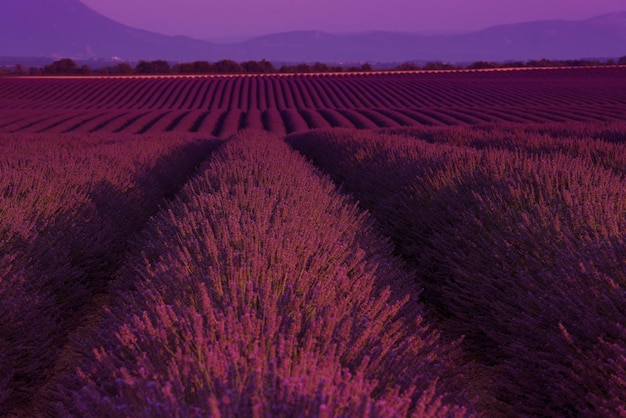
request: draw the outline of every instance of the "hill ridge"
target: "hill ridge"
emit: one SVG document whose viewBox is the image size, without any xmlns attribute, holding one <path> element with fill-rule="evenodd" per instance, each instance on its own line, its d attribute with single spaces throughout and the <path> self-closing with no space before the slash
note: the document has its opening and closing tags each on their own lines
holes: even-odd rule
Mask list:
<svg viewBox="0 0 626 418">
<path fill-rule="evenodd" d="M 130 27 L 101 15 L 78 0 L 0 0 L 0 57 L 69 57 L 82 59 L 118 57 L 123 60 L 164 59 L 175 61 L 234 59 L 240 61 L 265 59 L 276 62 L 364 62 L 443 61 L 454 62 L 523 60 L 547 58 L 552 59 L 565 59 L 618 57 L 626 55 L 626 12 L 610 13 L 578 21 L 558 20 L 546 20 L 494 26 L 478 31 L 458 34 L 432 35 L 386 31 L 372 31 L 343 34 L 317 30 L 284 32 L 259 36 L 242 42 L 219 44 L 183 36 L 169 36 Z"/>
</svg>

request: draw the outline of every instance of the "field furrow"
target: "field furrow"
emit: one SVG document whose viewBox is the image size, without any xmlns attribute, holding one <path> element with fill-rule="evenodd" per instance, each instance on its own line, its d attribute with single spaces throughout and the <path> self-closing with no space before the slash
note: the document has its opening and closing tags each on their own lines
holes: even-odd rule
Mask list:
<svg viewBox="0 0 626 418">
<path fill-rule="evenodd" d="M 15 133 L 29 133 L 38 132 L 42 130 L 49 126 L 53 126 L 61 123 L 66 120 L 74 118 L 72 116 L 68 116 L 62 113 L 54 113 L 43 116 L 34 116 L 24 125 L 18 127 L 14 127 L 8 132 Z"/>
<path fill-rule="evenodd" d="M 3 131 L 5 128 L 15 124 L 18 124 L 28 119 L 29 116 L 24 113 L 26 112 L 5 112 L 0 115 L 0 131 Z"/>
<path fill-rule="evenodd" d="M 485 123 L 485 119 L 475 116 L 468 112 L 464 111 L 463 107 L 460 109 L 450 108 L 438 108 L 437 111 L 441 114 L 448 116 L 461 122 L 462 123 L 471 125 Z"/>
<path fill-rule="evenodd" d="M 302 84 L 307 81 L 299 78 L 289 77 L 286 81 L 291 91 L 291 95 L 294 99 L 294 108 L 299 109 L 306 109 L 313 108 L 312 103 L 307 91 L 302 89 Z"/>
<path fill-rule="evenodd" d="M 147 133 L 152 130 L 157 124 L 167 117 L 171 112 L 158 112 L 154 111 L 152 114 L 151 119 L 136 132 L 138 134 L 142 134 Z M 163 132 L 163 130 L 158 130 L 154 129 L 155 131 L 159 132 Z M 167 126 L 165 123 L 163 127 Z"/>
<path fill-rule="evenodd" d="M 244 77 L 242 81 L 242 87 L 238 98 L 239 106 L 241 110 L 246 111 L 253 108 L 257 109 L 256 105 L 258 100 L 258 82 L 257 77 L 248 76 L 250 77 Z"/>
<path fill-rule="evenodd" d="M 138 109 L 152 110 L 161 103 L 168 100 L 167 99 L 172 95 L 175 90 L 179 80 L 160 79 L 158 83 L 150 85 L 149 88 L 144 90 L 143 94 L 138 97 L 136 101 L 130 104 L 130 107 Z"/>
<path fill-rule="evenodd" d="M 380 114 L 388 118 L 397 124 L 404 126 L 417 126 L 422 125 L 420 122 L 410 117 L 394 108 L 380 108 L 376 110 Z"/>
<path fill-rule="evenodd" d="M 360 129 L 373 129 L 378 127 L 378 125 L 367 117 L 362 114 L 359 110 L 349 109 L 343 109 L 341 108 L 336 111 L 351 122 L 355 128 Z"/>
<path fill-rule="evenodd" d="M 245 115 L 245 118 L 243 126 L 244 129 L 257 130 L 263 130 L 264 128 L 262 111 L 256 108 L 252 108 L 247 111 Z"/>
<path fill-rule="evenodd" d="M 218 86 L 217 81 L 212 79 L 203 82 L 206 88 L 203 93 L 200 100 L 201 100 L 199 104 L 196 108 L 202 110 L 210 108 L 210 104 L 213 97 Z"/>
<path fill-rule="evenodd" d="M 100 132 L 107 132 L 116 133 L 134 131 L 138 130 L 137 126 L 147 123 L 152 113 L 148 111 L 143 111 L 141 112 L 124 112 L 122 116 L 110 122 L 105 128 L 100 130 Z"/>
<path fill-rule="evenodd" d="M 446 125 L 458 125 L 463 123 L 456 118 L 451 116 L 445 112 L 445 108 L 421 108 L 416 110 L 420 111 L 419 112 L 437 121 L 441 124 Z"/>
<path fill-rule="evenodd" d="M 391 104 L 386 100 L 376 94 L 376 89 L 372 88 L 372 80 L 367 79 L 368 84 L 360 83 L 352 78 L 348 78 L 344 83 L 349 90 L 350 94 L 350 97 L 357 99 L 356 106 L 359 108 L 373 108 L 389 106 Z"/>
<path fill-rule="evenodd" d="M 427 115 L 417 109 L 411 109 L 404 108 L 400 109 L 395 109 L 397 113 L 400 113 L 406 115 L 411 119 L 416 121 L 418 124 L 430 126 L 441 126 L 446 125 L 439 120 L 433 117 Z"/>
<path fill-rule="evenodd" d="M 315 80 L 314 82 L 317 84 L 322 96 L 326 96 L 328 99 L 326 103 L 326 107 L 331 108 L 339 108 L 346 107 L 347 101 L 342 100 L 341 96 L 334 88 L 333 78 L 331 78 L 327 80 Z"/>
<path fill-rule="evenodd" d="M 303 117 L 297 110 L 293 109 L 283 109 L 280 113 L 286 132 L 289 133 L 308 130 L 309 127 L 306 121 Z"/>
<path fill-rule="evenodd" d="M 218 110 L 213 110 L 199 114 L 197 118 L 194 122 L 191 128 L 191 132 L 196 132 L 211 135 L 215 132 L 217 124 L 221 120 L 225 117 L 226 111 Z"/>
<path fill-rule="evenodd" d="M 217 104 L 217 109 L 230 110 L 233 103 L 234 88 L 239 78 L 227 78 L 223 80 L 224 86 L 222 93 Z"/>
<path fill-rule="evenodd" d="M 66 128 L 62 133 L 71 133 L 88 132 L 94 127 L 111 117 L 111 112 L 99 111 L 91 111 L 81 120 Z"/>
<path fill-rule="evenodd" d="M 177 96 L 170 109 L 189 109 L 194 96 L 195 96 L 196 92 L 201 86 L 191 80 L 187 80 L 184 87 Z"/>
<path fill-rule="evenodd" d="M 395 127 L 400 124 L 395 120 L 374 109 L 363 108 L 358 110 L 361 114 L 373 122 L 379 127 Z"/>
<path fill-rule="evenodd" d="M 83 125 L 99 118 L 102 116 L 102 112 L 95 112 L 97 113 L 91 112 L 87 113 L 81 112 L 82 113 L 77 113 L 72 117 L 61 122 L 52 124 L 41 129 L 39 132 L 42 133 L 44 132 L 49 134 L 58 133 L 64 133 L 72 131 L 79 128 Z"/>
<path fill-rule="evenodd" d="M 246 113 L 241 110 L 231 110 L 224 113 L 221 118 L 217 121 L 216 126 L 213 133 L 214 136 L 222 138 L 226 138 L 236 133 L 239 129 L 244 127 L 245 121 Z"/>
<path fill-rule="evenodd" d="M 284 122 L 280 112 L 275 108 L 269 108 L 263 111 L 262 118 L 264 129 L 269 132 L 279 135 L 283 135 L 287 134 L 286 125 Z"/>
<path fill-rule="evenodd" d="M 190 132 L 189 127 L 183 122 L 190 119 L 189 115 L 193 112 L 185 109 L 185 111 L 181 110 L 182 111 L 174 112 L 172 113 L 171 117 L 166 120 L 167 124 L 164 130 L 166 132 L 178 131 L 176 132 Z"/>
<path fill-rule="evenodd" d="M 220 79 L 214 80 L 215 85 L 215 89 L 211 91 L 211 93 L 208 97 L 208 103 L 206 108 L 209 110 L 219 109 L 219 103 L 224 93 L 224 90 L 227 80 L 222 78 L 218 78 Z"/>
<path fill-rule="evenodd" d="M 142 96 L 146 94 L 148 89 L 147 86 L 153 84 L 152 80 L 147 80 L 139 79 L 136 83 L 132 83 L 128 80 L 123 80 L 124 82 L 117 88 L 122 88 L 128 85 L 129 90 L 121 90 L 124 92 L 117 91 L 117 97 L 113 97 L 114 101 L 109 105 L 113 108 L 124 109 L 132 108 L 132 103 L 138 101 Z"/>
<path fill-rule="evenodd" d="M 316 110 L 310 109 L 303 109 L 299 111 L 301 115 L 310 129 L 329 128 L 333 126 Z"/>
<path fill-rule="evenodd" d="M 347 96 L 341 79 L 335 78 L 330 78 L 326 84 L 326 91 L 330 96 L 335 98 L 334 102 L 336 107 L 340 109 L 344 108 L 349 109 L 355 108 L 355 105 L 353 101 L 351 101 L 349 96 Z"/>
<path fill-rule="evenodd" d="M 209 87 L 209 81 L 204 79 L 202 80 L 191 84 L 189 94 L 184 103 L 181 104 L 180 109 L 186 109 L 191 110 L 201 108 L 203 99 L 205 96 Z"/>
<path fill-rule="evenodd" d="M 518 115 L 511 114 L 506 108 L 481 108 L 480 112 L 488 117 L 492 116 L 495 120 L 503 122 L 524 123 L 528 123 L 529 120 Z"/>
<path fill-rule="evenodd" d="M 350 120 L 335 109 L 329 109 L 326 108 L 322 109 L 318 109 L 318 112 L 330 123 L 332 127 L 354 128 L 355 126 Z"/>
<path fill-rule="evenodd" d="M 244 77 L 238 77 L 234 79 L 233 88 L 226 107 L 230 110 L 241 110 L 241 99 Z"/>
</svg>

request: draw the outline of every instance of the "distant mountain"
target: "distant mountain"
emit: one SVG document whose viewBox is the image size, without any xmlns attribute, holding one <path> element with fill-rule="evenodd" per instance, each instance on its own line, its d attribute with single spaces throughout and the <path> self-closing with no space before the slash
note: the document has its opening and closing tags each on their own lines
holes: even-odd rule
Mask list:
<svg viewBox="0 0 626 418">
<path fill-rule="evenodd" d="M 449 51 L 453 52 L 459 57 L 463 56 L 480 59 L 496 60 L 519 59 L 537 59 L 541 58 L 562 59 L 605 57 L 617 57 L 626 55 L 626 12 L 622 12 L 595 17 L 581 21 L 540 21 L 498 26 L 493 27 L 474 33 L 454 37 L 449 44 Z M 456 50 L 452 51 L 453 44 Z"/>
<path fill-rule="evenodd" d="M 334 34 L 316 31 L 289 32 L 258 37 L 244 42 L 225 44 L 212 43 L 181 36 L 173 37 L 128 27 L 101 15 L 77 0 L 0 0 L 0 56 L 21 57 L 71 57 L 77 59 L 120 57 L 125 60 L 152 59 L 165 59 L 176 61 L 233 59 L 238 61 L 267 59 L 271 61 L 290 62 L 400 62 L 412 60 L 429 61 L 468 62 L 482 60 L 570 59 L 602 57 L 618 57 L 626 55 L 626 12 L 604 15 L 581 21 L 540 21 L 497 26 L 466 34 L 436 35 L 411 34 L 379 31 L 351 34 Z"/>
<path fill-rule="evenodd" d="M 295 61 L 357 61 L 399 62 L 408 60 L 466 62 L 482 60 L 504 61 L 508 60 L 553 59 L 570 59 L 604 57 L 618 57 L 626 55 L 626 12 L 600 16 L 581 21 L 539 21 L 497 26 L 471 33 L 431 36 L 389 32 L 371 32 L 347 35 L 331 34 L 323 32 L 296 32 L 270 35 L 256 38 L 238 45 L 242 55 L 256 59 L 264 57 L 269 60 L 280 60 L 288 56 Z"/>
<path fill-rule="evenodd" d="M 91 9 L 78 0 L 0 0 L 0 56 L 32 56 L 91 58 L 103 58 L 120 57 L 124 59 L 134 59 L 139 58 L 152 59 L 165 58 L 174 60 L 205 56 L 211 53 L 212 44 L 186 37 L 172 37 L 129 27 L 105 17 Z"/>
</svg>

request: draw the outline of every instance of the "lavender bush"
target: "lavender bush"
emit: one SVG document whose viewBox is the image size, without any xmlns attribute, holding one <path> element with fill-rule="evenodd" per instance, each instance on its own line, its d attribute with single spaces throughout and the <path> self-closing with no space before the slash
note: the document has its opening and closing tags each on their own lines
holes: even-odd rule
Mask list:
<svg viewBox="0 0 626 418">
<path fill-rule="evenodd" d="M 189 137 L 151 137 L 121 138 L 96 136 L 68 137 L 24 135 L 0 136 L 0 147 L 3 157 L 0 163 L 0 212 L 2 219 L 0 230 L 0 342 L 3 375 L 1 392 L 9 393 L 0 404 L 0 412 L 5 413 L 12 409 L 25 407 L 35 393 L 49 378 L 70 332 L 82 323 L 84 309 L 93 295 L 103 292 L 127 249 L 127 240 L 158 207 L 163 198 L 174 192 L 213 146 L 211 142 Z"/>
<path fill-rule="evenodd" d="M 399 251 L 418 271 L 426 290 L 423 299 L 437 308 L 449 331 L 466 335 L 464 347 L 477 361 L 484 364 L 497 382 L 492 391 L 510 415 L 590 416 L 623 414 L 626 395 L 624 384 L 626 336 L 623 331 L 626 248 L 621 235 L 626 225 L 626 185 L 621 177 L 584 157 L 601 154 L 606 143 L 587 141 L 588 150 L 576 157 L 552 150 L 546 153 L 489 149 L 485 150 L 429 143 L 406 137 L 338 130 L 290 136 L 290 142 L 321 166 L 358 198 L 374 215 L 383 231 L 391 236 Z M 582 143 L 566 148 L 569 153 Z"/>
<path fill-rule="evenodd" d="M 74 338 L 73 348 L 81 353 L 80 367 L 59 377 L 42 410 L 61 415 L 138 416 L 459 416 L 470 414 L 473 408 L 456 382 L 465 370 L 455 343 L 444 344 L 435 330 L 425 324 L 412 277 L 392 255 L 391 245 L 372 230 L 373 221 L 348 198 L 338 193 L 330 182 L 279 139 L 260 133 L 244 132 L 223 146 L 171 204 L 164 208 L 141 235 L 134 250 L 112 286 L 112 301 L 97 324 Z"/>
</svg>

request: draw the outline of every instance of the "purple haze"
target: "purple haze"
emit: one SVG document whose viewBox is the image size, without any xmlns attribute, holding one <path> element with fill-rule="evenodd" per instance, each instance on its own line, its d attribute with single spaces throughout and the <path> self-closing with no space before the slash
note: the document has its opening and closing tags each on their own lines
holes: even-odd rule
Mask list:
<svg viewBox="0 0 626 418">
<path fill-rule="evenodd" d="M 186 35 L 202 39 L 221 40 L 239 40 L 258 35 L 297 30 L 319 30 L 333 32 L 342 32 L 376 30 L 387 30 L 411 32 L 441 32 L 474 30 L 500 24 L 536 20 L 558 19 L 577 20 L 625 9 L 623 0 L 598 0 L 591 2 L 580 0 L 566 1 L 560 0 L 529 0 L 522 2 L 504 2 L 497 0 L 443 0 L 425 3 L 409 0 L 364 1 L 360 0 L 270 0 L 258 1 L 236 0 L 216 0 L 208 2 L 200 0 L 83 0 L 83 2 L 100 13 L 131 26 L 173 35 Z"/>
</svg>

